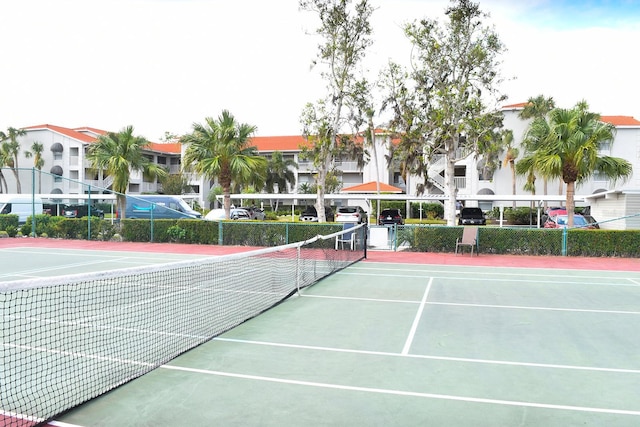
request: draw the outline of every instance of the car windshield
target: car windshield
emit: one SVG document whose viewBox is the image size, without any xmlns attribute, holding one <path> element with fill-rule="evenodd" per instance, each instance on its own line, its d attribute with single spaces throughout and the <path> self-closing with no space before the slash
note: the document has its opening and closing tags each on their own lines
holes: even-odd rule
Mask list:
<svg viewBox="0 0 640 427">
<path fill-rule="evenodd" d="M 483 213 L 481 209 L 479 208 L 463 208 L 461 214 L 463 217 L 474 218 L 483 218 Z"/>
<path fill-rule="evenodd" d="M 587 226 L 589 225 L 585 218 L 582 216 L 574 215 L 574 226 Z M 554 222 L 555 222 L 559 225 L 567 225 L 568 223 L 568 216 L 564 215 L 558 215 L 553 218 Z"/>
<path fill-rule="evenodd" d="M 341 207 L 343 208 L 339 208 L 339 212 L 342 213 L 357 213 L 357 211 L 358 211 L 356 207 Z"/>
</svg>

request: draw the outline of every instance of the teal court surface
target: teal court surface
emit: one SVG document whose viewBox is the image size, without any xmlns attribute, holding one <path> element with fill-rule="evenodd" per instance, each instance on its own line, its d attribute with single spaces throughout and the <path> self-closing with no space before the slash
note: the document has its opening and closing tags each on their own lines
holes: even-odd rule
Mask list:
<svg viewBox="0 0 640 427">
<path fill-rule="evenodd" d="M 140 377 L 54 418 L 48 425 L 65 426 L 481 426 L 640 426 L 640 271 L 463 265 L 472 258 L 455 257 L 455 265 L 396 262 L 378 262 L 386 256 L 378 254 L 348 267 L 295 294 L 273 308 L 225 332 Z M 106 268 L 169 262 L 195 255 L 106 251 L 99 257 Z M 86 250 L 73 257 L 73 269 L 82 268 L 97 254 Z M 60 259 L 34 269 L 27 274 L 40 275 L 62 267 Z M 25 260 L 33 248 L 21 248 Z M 28 267 L 22 266 L 13 275 L 23 275 Z M 3 275 L 12 270 L 3 265 Z"/>
</svg>

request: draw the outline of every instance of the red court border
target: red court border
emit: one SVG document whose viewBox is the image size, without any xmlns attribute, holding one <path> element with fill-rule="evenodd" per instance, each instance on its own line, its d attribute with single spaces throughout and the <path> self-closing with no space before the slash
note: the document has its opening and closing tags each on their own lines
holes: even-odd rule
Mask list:
<svg viewBox="0 0 640 427">
<path fill-rule="evenodd" d="M 592 257 L 505 255 L 482 254 L 478 255 L 446 253 L 368 250 L 366 262 L 379 262 L 472 266 L 550 268 L 589 270 L 640 271 L 640 258 Z M 106 251 L 124 251 L 162 253 L 172 253 L 201 255 L 222 255 L 243 252 L 259 248 L 243 246 L 229 246 L 165 243 L 133 242 L 113 242 L 35 238 L 0 238 L 0 249 L 15 247 L 35 247 L 55 249 L 93 250 Z"/>
</svg>

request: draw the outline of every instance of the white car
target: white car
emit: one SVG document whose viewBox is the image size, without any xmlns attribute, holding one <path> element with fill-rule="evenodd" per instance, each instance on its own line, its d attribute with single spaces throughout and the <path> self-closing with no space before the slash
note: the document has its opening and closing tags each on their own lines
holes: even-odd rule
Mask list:
<svg viewBox="0 0 640 427">
<path fill-rule="evenodd" d="M 367 213 L 359 206 L 347 206 L 338 208 L 335 218 L 335 222 L 351 222 L 360 224 L 364 222 L 365 224 L 368 219 Z"/>
<path fill-rule="evenodd" d="M 230 211 L 230 219 L 235 220 L 250 220 L 251 217 L 248 211 L 244 209 L 232 208 Z M 225 220 L 225 209 L 214 209 L 207 213 L 204 219 L 210 221 L 218 221 Z"/>
</svg>

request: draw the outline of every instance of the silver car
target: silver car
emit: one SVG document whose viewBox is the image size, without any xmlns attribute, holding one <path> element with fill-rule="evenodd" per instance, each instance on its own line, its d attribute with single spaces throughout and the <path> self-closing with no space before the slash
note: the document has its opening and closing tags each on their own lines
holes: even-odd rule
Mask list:
<svg viewBox="0 0 640 427">
<path fill-rule="evenodd" d="M 235 220 L 250 220 L 251 218 L 249 213 L 247 210 L 238 208 L 232 208 L 230 211 L 230 219 Z M 206 215 L 204 219 L 210 221 L 218 221 L 225 220 L 225 209 L 213 209 Z"/>
</svg>

